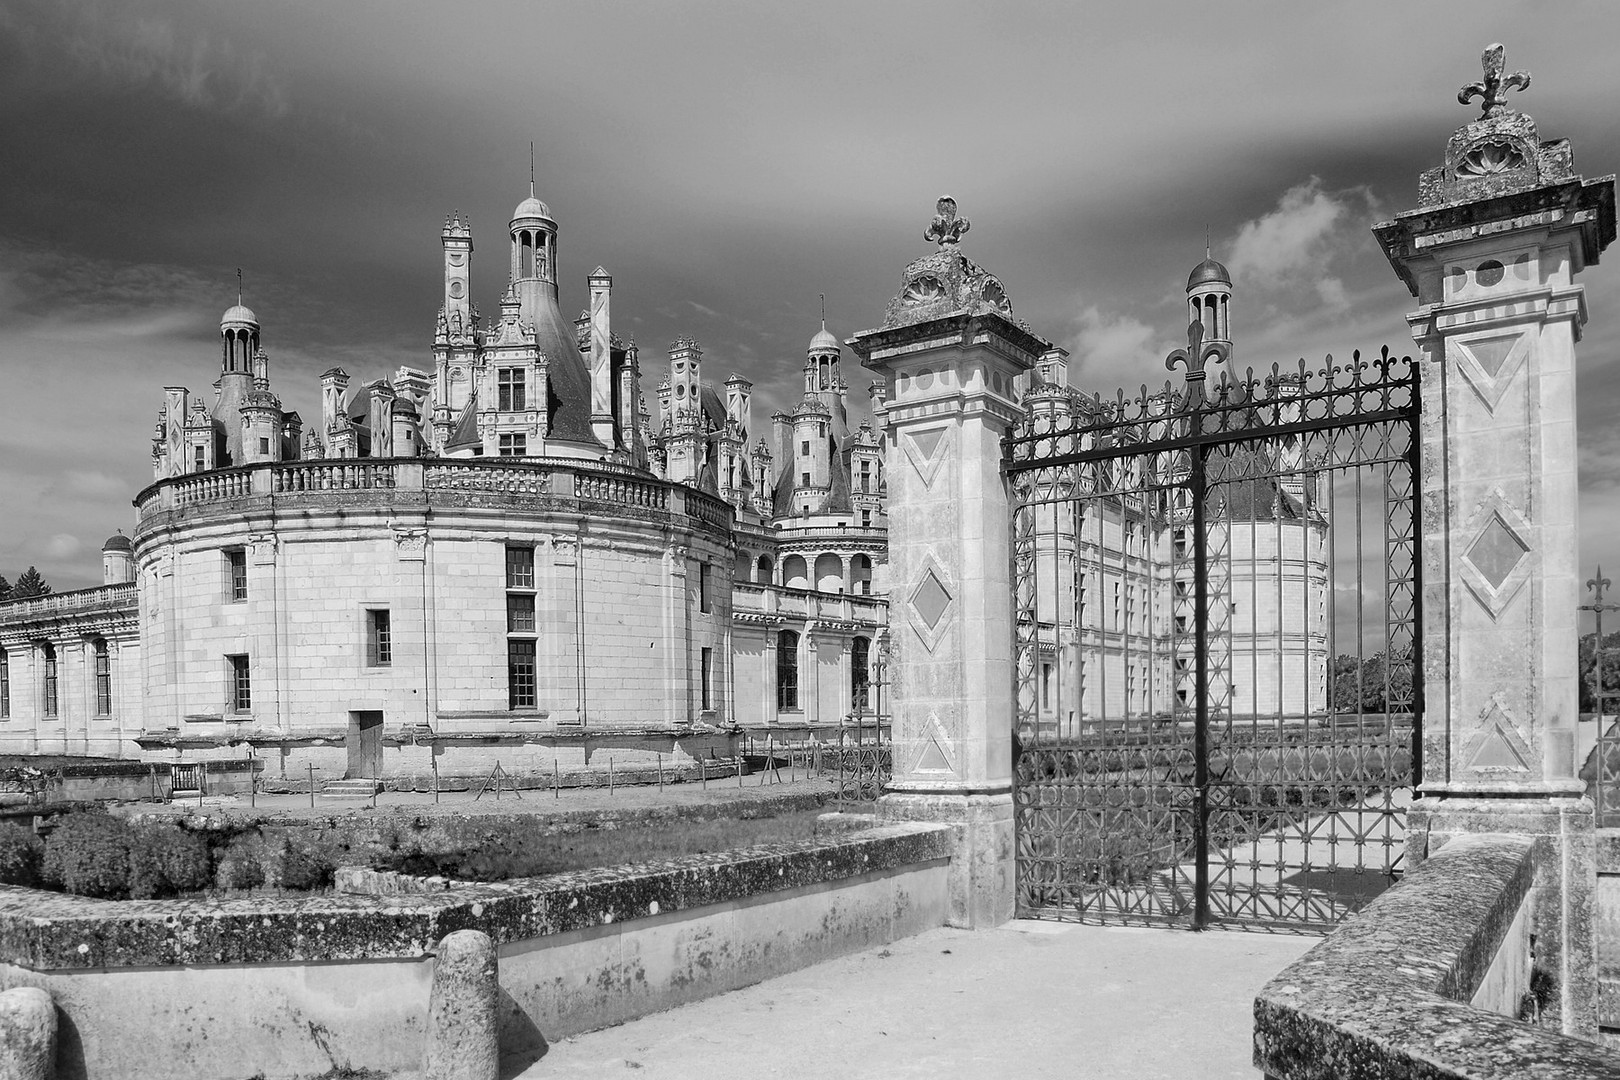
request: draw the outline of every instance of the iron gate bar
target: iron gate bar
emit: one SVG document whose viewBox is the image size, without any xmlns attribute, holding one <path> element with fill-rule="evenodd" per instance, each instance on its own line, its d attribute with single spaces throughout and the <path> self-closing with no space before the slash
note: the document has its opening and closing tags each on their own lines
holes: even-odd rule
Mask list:
<svg viewBox="0 0 1620 1080">
<path fill-rule="evenodd" d="M 1421 760 L 1420 567 L 1416 542 L 1418 503 L 1418 369 L 1409 358 L 1364 360 L 1288 376 L 1275 367 L 1265 385 L 1278 393 L 1259 397 L 1260 380 L 1223 377 L 1213 401 L 1205 394 L 1206 362 L 1230 360 L 1224 342 L 1205 342 L 1195 322 L 1187 344 L 1166 362 L 1187 365 L 1185 392 L 1139 397 L 1133 417 L 1124 400 L 1090 399 L 1086 415 L 1059 418 L 1036 409 L 1007 439 L 1004 473 L 1018 483 L 1012 556 L 1018 609 L 1016 704 L 1031 753 L 1018 769 L 1019 905 L 1087 913 L 1132 921 L 1172 921 L 1185 911 L 1176 893 L 1186 856 L 1176 836 L 1182 804 L 1175 795 L 1180 721 L 1158 722 L 1159 634 L 1193 644 L 1191 813 L 1195 928 L 1234 922 L 1281 926 L 1322 925 L 1353 904 L 1332 892 L 1312 903 L 1310 881 L 1299 886 L 1305 904 L 1286 908 L 1287 834 L 1300 830 L 1299 879 L 1314 873 L 1309 847 L 1324 821 L 1331 879 L 1346 827 L 1362 874 L 1369 816 L 1378 824 L 1384 878 L 1397 872 L 1391 829 L 1404 811 L 1390 796 Z M 1231 491 L 1247 490 L 1252 515 L 1256 484 L 1268 483 L 1274 508 L 1285 506 L 1287 477 L 1300 485 L 1302 511 L 1321 498 L 1322 593 L 1313 625 L 1311 562 L 1300 576 L 1300 672 L 1305 682 L 1300 726 L 1287 724 L 1286 587 L 1280 572 L 1276 582 L 1277 705 L 1262 732 L 1259 639 L 1260 516 L 1248 526 L 1248 723 L 1239 728 L 1228 677 L 1237 595 L 1215 604 L 1212 568 L 1220 567 L 1222 597 L 1241 581 L 1230 581 Z M 1339 695 L 1332 479 L 1347 471 L 1361 496 L 1364 468 L 1383 469 L 1383 575 L 1383 654 L 1365 657 L 1365 524 L 1359 496 L 1355 515 L 1358 618 L 1353 741 L 1345 743 Z M 1046 685 L 1065 663 L 1060 532 L 1064 507 L 1070 507 L 1073 687 Z M 1211 909 L 1212 805 L 1214 793 L 1222 793 L 1223 829 L 1234 847 L 1223 853 L 1223 914 L 1218 923 Z M 1192 628 L 1172 604 L 1166 623 L 1156 622 L 1159 582 L 1180 598 L 1182 555 L 1192 561 Z M 1042 507 L 1053 515 L 1051 651 L 1040 591 Z M 1149 526 L 1178 520 L 1176 506 L 1191 512 L 1191 544 L 1182 526 L 1171 526 L 1168 578 L 1150 555 Z M 1217 782 L 1212 773 L 1213 706 L 1221 693 L 1223 776 L 1241 759 L 1249 776 Z M 1085 647 L 1105 650 L 1096 666 L 1102 703 L 1097 719 L 1085 719 Z M 1319 633 L 1324 743 L 1313 739 L 1313 633 Z M 1112 848 L 1103 833 L 1136 815 L 1137 806 L 1150 834 Z M 1144 586 L 1132 578 L 1132 505 L 1140 508 Z M 1184 715 L 1179 705 L 1180 647 L 1168 657 L 1172 717 Z M 1369 731 L 1369 674 L 1380 686 L 1381 723 Z M 1291 468 L 1266 448 L 1293 438 L 1300 462 Z M 1106 510 L 1117 503 L 1118 559 L 1108 553 Z M 1101 594 L 1117 561 L 1112 629 Z M 1077 881 L 1070 875 L 1076 852 L 1100 860 Z M 1121 665 L 1119 694 L 1110 693 L 1109 640 Z M 1273 562 L 1283 554 L 1283 518 L 1275 511 Z M 1148 665 L 1140 670 L 1135 615 L 1140 611 Z M 1330 436 L 1315 465 L 1307 462 L 1313 434 Z M 1094 566 L 1085 569 L 1088 526 L 1096 518 Z M 1270 905 L 1260 891 L 1262 869 L 1276 870 Z M 1232 876 L 1245 843 L 1249 881 Z M 1083 618 L 1086 603 L 1099 609 L 1094 635 Z M 1110 720 L 1109 699 L 1125 702 L 1121 721 Z M 1221 475 L 1211 476 L 1212 457 L 1225 447 Z M 1092 769 L 1105 788 L 1098 798 L 1086 779 Z M 1262 847 L 1275 840 L 1275 861 L 1262 862 Z M 1212 530 L 1209 517 L 1216 502 L 1222 527 Z M 1064 694 L 1078 695 L 1066 722 Z M 1135 736 L 1132 713 L 1149 718 Z M 1037 814 L 1047 834 L 1029 835 Z M 1326 761 L 1325 776 L 1312 774 L 1318 757 Z M 1086 749 L 1089 732 L 1102 749 Z"/>
</svg>

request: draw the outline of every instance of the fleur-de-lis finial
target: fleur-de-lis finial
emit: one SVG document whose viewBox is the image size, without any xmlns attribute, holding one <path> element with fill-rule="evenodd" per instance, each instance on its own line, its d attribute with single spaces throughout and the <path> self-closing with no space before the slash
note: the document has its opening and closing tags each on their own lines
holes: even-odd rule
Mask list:
<svg viewBox="0 0 1620 1080">
<path fill-rule="evenodd" d="M 1614 605 L 1604 606 L 1604 591 L 1612 585 L 1612 581 L 1604 576 L 1600 564 L 1597 568 L 1597 576 L 1587 581 L 1585 586 L 1594 592 L 1594 603 L 1590 605 L 1581 605 L 1581 610 L 1599 610 L 1612 609 Z"/>
<path fill-rule="evenodd" d="M 1185 379 L 1188 385 L 1189 395 L 1186 403 L 1188 407 L 1196 407 L 1204 398 L 1203 384 L 1207 378 L 1206 364 L 1211 358 L 1221 363 L 1229 359 L 1230 351 L 1226 344 L 1217 340 L 1205 341 L 1205 330 L 1201 321 L 1195 318 L 1189 325 L 1187 331 L 1188 348 L 1174 350 L 1166 357 L 1166 368 L 1171 371 L 1179 364 L 1186 368 Z"/>
<path fill-rule="evenodd" d="M 957 204 L 951 196 L 943 196 L 937 201 L 936 214 L 924 235 L 926 240 L 938 243 L 941 248 L 959 243 L 962 235 L 970 229 L 969 219 L 957 217 Z"/>
<path fill-rule="evenodd" d="M 1519 71 L 1503 76 L 1505 48 L 1501 43 L 1493 43 L 1482 54 L 1483 79 L 1465 86 L 1458 93 L 1459 104 L 1468 105 L 1472 97 L 1479 96 L 1483 105 L 1482 119 L 1495 116 L 1505 109 L 1507 91 L 1515 89 L 1522 91 L 1528 89 L 1532 77 L 1528 71 Z"/>
</svg>

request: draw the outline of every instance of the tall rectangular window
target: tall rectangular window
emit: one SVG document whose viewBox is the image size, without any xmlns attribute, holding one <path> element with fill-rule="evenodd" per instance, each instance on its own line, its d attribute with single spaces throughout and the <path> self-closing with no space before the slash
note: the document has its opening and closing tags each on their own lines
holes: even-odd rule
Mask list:
<svg viewBox="0 0 1620 1080">
<path fill-rule="evenodd" d="M 860 468 L 860 491 L 864 493 L 870 493 L 871 463 L 867 461 L 862 461 Z"/>
<path fill-rule="evenodd" d="M 53 717 L 58 716 L 58 677 L 57 654 L 52 646 L 45 644 L 42 649 L 44 682 L 43 715 Z"/>
<path fill-rule="evenodd" d="M 699 602 L 700 612 L 705 613 L 710 612 L 711 567 L 708 562 L 700 562 L 699 567 Z"/>
<path fill-rule="evenodd" d="M 784 630 L 778 633 L 777 648 L 777 710 L 788 711 L 798 710 L 798 654 L 799 636 L 796 632 Z"/>
<path fill-rule="evenodd" d="M 535 599 L 533 595 L 517 594 L 507 594 L 507 633 L 534 634 L 536 629 L 535 614 Z"/>
<path fill-rule="evenodd" d="M 241 713 L 251 711 L 252 705 L 249 658 L 246 654 L 227 655 L 228 668 L 230 708 L 232 712 Z"/>
<path fill-rule="evenodd" d="M 801 442 L 801 456 L 809 456 L 810 452 L 810 443 L 806 441 Z"/>
<path fill-rule="evenodd" d="M 525 546 L 508 546 L 506 550 L 506 558 L 507 588 L 532 590 L 534 586 L 534 548 Z"/>
<path fill-rule="evenodd" d="M 499 411 L 524 411 L 526 406 L 525 370 L 514 368 L 503 368 L 498 370 L 497 377 L 498 407 Z"/>
<path fill-rule="evenodd" d="M 0 648 L 0 719 L 10 718 L 10 685 L 9 658 L 6 650 Z"/>
<path fill-rule="evenodd" d="M 524 709 L 535 708 L 537 704 L 536 671 L 536 645 L 534 641 L 513 639 L 508 641 L 508 653 L 509 709 Z"/>
<path fill-rule="evenodd" d="M 366 666 L 371 667 L 384 667 L 391 666 L 392 654 L 391 615 L 390 609 L 370 609 L 366 611 L 367 626 L 366 649 Z"/>
<path fill-rule="evenodd" d="M 713 649 L 705 647 L 701 649 L 700 663 L 701 667 L 701 709 L 706 710 L 713 709 L 712 690 L 713 656 Z"/>
<path fill-rule="evenodd" d="M 205 447 L 201 445 L 194 446 L 194 472 L 200 472 L 205 471 L 206 461 L 206 451 Z"/>
<path fill-rule="evenodd" d="M 526 435 L 519 433 L 503 433 L 498 436 L 498 456 L 525 456 L 527 452 Z"/>
<path fill-rule="evenodd" d="M 94 672 L 96 703 L 96 716 L 104 717 L 112 715 L 112 704 L 110 658 L 109 646 L 105 639 L 97 638 L 94 643 Z"/>
<path fill-rule="evenodd" d="M 227 564 L 229 583 L 229 597 L 231 602 L 245 602 L 248 597 L 248 586 L 246 552 L 242 549 L 227 549 L 225 553 Z"/>
</svg>

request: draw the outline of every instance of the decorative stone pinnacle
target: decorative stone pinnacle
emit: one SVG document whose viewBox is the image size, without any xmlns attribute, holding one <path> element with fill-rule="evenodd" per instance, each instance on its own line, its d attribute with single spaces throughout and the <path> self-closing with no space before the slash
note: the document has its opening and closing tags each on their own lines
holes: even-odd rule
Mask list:
<svg viewBox="0 0 1620 1080">
<path fill-rule="evenodd" d="M 970 230 L 970 220 L 957 217 L 957 204 L 951 196 L 941 196 L 936 205 L 936 214 L 924 235 L 925 240 L 936 242 L 941 248 L 958 245 L 962 235 Z"/>
<path fill-rule="evenodd" d="M 1483 80 L 1466 85 L 1459 90 L 1458 103 L 1467 105 L 1474 96 L 1481 97 L 1483 110 L 1481 119 L 1498 116 L 1506 107 L 1506 95 L 1509 90 L 1517 89 L 1522 92 L 1530 87 L 1531 75 L 1526 71 L 1519 71 L 1503 76 L 1505 48 L 1501 43 L 1493 43 L 1482 53 Z"/>
</svg>

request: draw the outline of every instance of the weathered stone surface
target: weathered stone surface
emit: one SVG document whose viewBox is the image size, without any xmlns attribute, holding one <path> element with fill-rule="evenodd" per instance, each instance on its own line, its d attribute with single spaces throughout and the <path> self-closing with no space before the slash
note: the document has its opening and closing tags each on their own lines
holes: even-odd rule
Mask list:
<svg viewBox="0 0 1620 1080">
<path fill-rule="evenodd" d="M 1584 1041 L 1468 1006 L 1524 903 L 1531 902 L 1535 840 L 1521 835 L 1483 834 L 1456 837 L 1355 917 L 1270 982 L 1255 1001 L 1255 1065 L 1268 1075 L 1288 1080 L 1510 1077 L 1542 1075 L 1581 1080 L 1620 1076 L 1620 1056 Z"/>
<path fill-rule="evenodd" d="M 0 993 L 0 1080 L 45 1080 L 52 1075 L 55 1053 L 57 1026 L 56 1009 L 49 992 L 35 987 L 17 987 Z"/>
<path fill-rule="evenodd" d="M 653 911 L 672 912 L 950 858 L 953 850 L 950 829 L 922 824 L 897 824 L 840 837 L 773 845 L 497 883 L 467 886 L 436 893 L 379 897 L 344 895 L 216 900 L 107 901 L 0 885 L 0 961 L 39 971 L 118 967 L 423 957 L 454 929 L 480 929 L 501 943 L 619 922 Z"/>
<path fill-rule="evenodd" d="M 423 1070 L 424 1080 L 496 1080 L 499 1074 L 498 1015 L 499 991 L 496 948 L 488 935 L 476 930 L 459 930 L 448 935 L 439 943 L 430 998 Z"/>
</svg>

